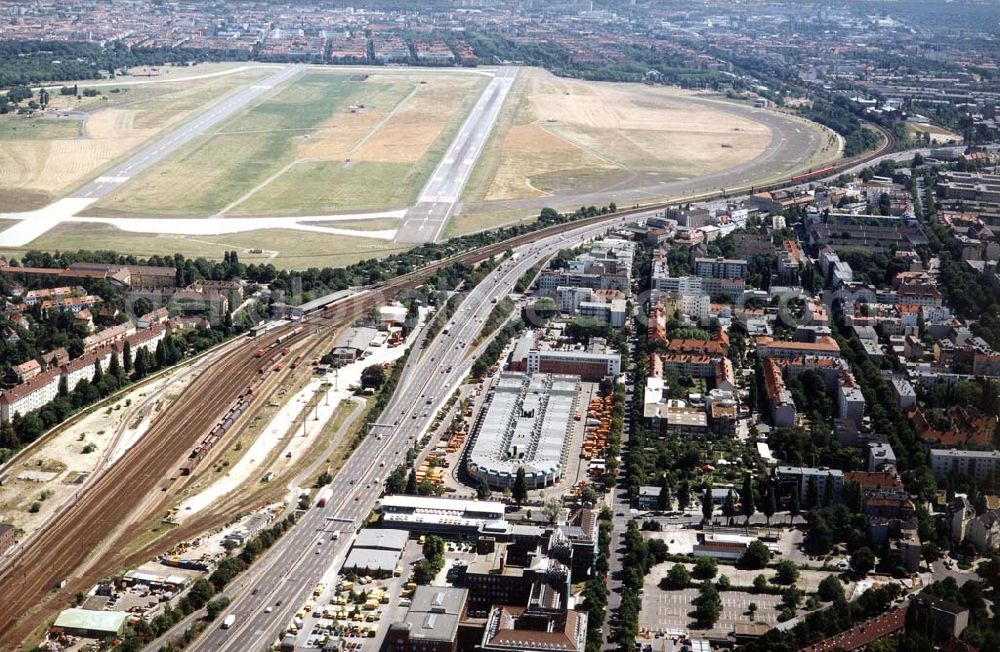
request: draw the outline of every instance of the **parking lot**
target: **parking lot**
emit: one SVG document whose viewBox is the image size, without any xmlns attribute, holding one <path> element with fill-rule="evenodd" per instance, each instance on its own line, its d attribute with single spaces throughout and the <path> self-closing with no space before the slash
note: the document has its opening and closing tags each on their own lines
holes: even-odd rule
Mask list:
<svg viewBox="0 0 1000 652">
<path fill-rule="evenodd" d="M 726 576 L 734 587 L 750 587 L 757 576 L 762 575 L 770 581 L 776 574 L 776 570 L 772 568 L 756 569 L 745 569 L 726 564 L 718 564 L 718 575 L 712 581 L 718 581 L 719 576 Z M 824 571 L 801 570 L 795 586 L 808 593 L 815 593 L 818 589 L 820 582 L 832 573 Z M 647 577 L 647 586 L 658 587 L 659 583 L 669 572 L 674 563 L 667 562 L 653 567 Z M 850 590 L 852 584 L 841 577 L 846 589 Z M 688 570 L 693 572 L 694 563 L 684 563 Z"/>
<path fill-rule="evenodd" d="M 698 596 L 698 590 L 693 588 L 680 590 L 666 591 L 650 586 L 648 581 L 639 617 L 639 628 L 648 632 L 664 632 L 668 630 L 691 630 L 697 628 L 692 601 Z M 758 606 L 754 620 L 772 625 L 777 624 L 778 606 L 781 600 L 781 596 L 731 591 L 722 591 L 720 595 L 723 606 L 722 614 L 713 629 L 730 632 L 737 622 L 751 622 L 747 612 L 751 601 Z"/>
</svg>

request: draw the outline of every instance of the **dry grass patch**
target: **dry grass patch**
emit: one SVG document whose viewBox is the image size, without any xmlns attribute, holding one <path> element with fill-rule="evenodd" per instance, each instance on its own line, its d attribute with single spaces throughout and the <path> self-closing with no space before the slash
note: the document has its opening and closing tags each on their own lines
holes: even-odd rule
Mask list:
<svg viewBox="0 0 1000 652">
<path fill-rule="evenodd" d="M 706 174 L 732 167 L 761 155 L 771 143 L 771 131 L 763 125 L 691 99 L 691 94 L 674 89 L 636 84 L 595 83 L 559 78 L 539 69 L 523 69 L 512 91 L 497 131 L 488 143 L 482 166 L 470 184 L 466 199 L 490 201 L 536 197 L 553 192 L 592 190 L 629 179 L 627 172 L 652 172 L 670 177 Z"/>
<path fill-rule="evenodd" d="M 128 87 L 123 85 L 118 93 L 111 93 L 112 87 L 100 88 L 106 99 L 85 98 L 80 101 L 53 93 L 53 98 L 59 98 L 58 106 L 82 111 L 89 114 L 85 122 L 31 118 L 38 121 L 30 132 L 27 128 L 12 129 L 20 123 L 7 121 L 17 117 L 0 118 L 0 186 L 8 193 L 0 194 L 0 211 L 21 211 L 39 207 L 98 175 L 119 159 L 165 130 L 188 118 L 196 110 L 246 84 L 267 74 L 266 69 L 244 71 L 221 77 Z M 30 201 L 22 203 L 9 191 L 21 191 L 28 194 Z"/>
<path fill-rule="evenodd" d="M 238 249 L 241 262 L 262 264 L 270 262 L 278 267 L 290 269 L 305 269 L 311 267 L 340 267 L 362 260 L 382 257 L 409 247 L 378 239 L 335 235 L 286 229 L 261 230 L 214 236 L 188 236 L 126 232 L 105 224 L 63 223 L 25 247 L 0 250 L 0 255 L 21 257 L 28 250 L 61 251 L 84 249 L 109 249 L 142 257 L 180 253 L 188 257 L 203 257 L 214 260 L 221 260 L 227 250 Z M 263 248 L 263 254 L 248 254 L 248 249 Z"/>
</svg>

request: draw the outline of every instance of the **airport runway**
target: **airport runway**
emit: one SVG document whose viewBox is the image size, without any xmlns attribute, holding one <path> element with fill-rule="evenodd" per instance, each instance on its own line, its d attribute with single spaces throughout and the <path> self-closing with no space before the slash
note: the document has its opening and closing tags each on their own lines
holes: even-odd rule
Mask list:
<svg viewBox="0 0 1000 652">
<path fill-rule="evenodd" d="M 432 242 L 438 240 L 473 170 L 494 126 L 507 95 L 517 75 L 517 67 L 501 67 L 483 92 L 419 196 L 416 205 L 409 209 L 397 229 L 396 242 L 415 243 Z"/>
<path fill-rule="evenodd" d="M 287 81 L 305 68 L 301 64 L 282 68 L 272 76 L 248 86 L 207 110 L 196 118 L 182 124 L 117 165 L 103 175 L 77 189 L 68 197 L 58 201 L 43 209 L 33 212 L 13 226 L 0 233 L 0 246 L 25 246 L 61 222 L 71 218 L 101 198 L 111 193 L 135 176 L 163 160 L 238 111 L 267 91 Z"/>
</svg>

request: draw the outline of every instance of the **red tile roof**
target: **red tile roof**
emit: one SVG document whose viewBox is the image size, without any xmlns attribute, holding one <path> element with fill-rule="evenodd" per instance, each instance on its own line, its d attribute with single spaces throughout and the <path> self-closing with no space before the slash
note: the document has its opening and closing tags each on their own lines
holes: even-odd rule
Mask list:
<svg viewBox="0 0 1000 652">
<path fill-rule="evenodd" d="M 907 610 L 905 606 L 866 621 L 846 631 L 842 632 L 808 647 L 802 648 L 799 652 L 824 652 L 834 650 L 843 650 L 850 652 L 903 629 Z"/>
</svg>

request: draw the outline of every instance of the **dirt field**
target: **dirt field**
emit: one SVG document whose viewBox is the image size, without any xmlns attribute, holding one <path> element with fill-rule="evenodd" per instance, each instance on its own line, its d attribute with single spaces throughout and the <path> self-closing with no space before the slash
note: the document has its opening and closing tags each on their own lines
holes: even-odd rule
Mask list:
<svg viewBox="0 0 1000 652">
<path fill-rule="evenodd" d="M 637 173 L 657 173 L 665 178 L 703 174 L 738 165 L 763 153 L 771 140 L 770 130 L 758 123 L 685 101 L 688 94 L 680 90 L 634 84 L 593 83 L 557 78 L 539 69 L 522 69 L 498 125 L 464 196 L 467 201 L 518 199 L 565 193 L 584 188 L 590 190 L 627 181 Z"/>
<path fill-rule="evenodd" d="M 341 211 L 405 206 L 411 203 L 486 81 L 482 76 L 463 74 L 422 74 L 418 71 L 374 72 L 365 82 L 351 81 L 349 73 L 313 69 L 221 126 L 212 135 L 199 139 L 196 145 L 146 172 L 90 209 L 90 215 L 205 216 L 214 214 L 286 215 L 336 213 Z"/>
<path fill-rule="evenodd" d="M 409 247 L 371 238 L 343 236 L 283 229 L 263 230 L 216 236 L 196 236 L 156 235 L 126 232 L 107 225 L 95 224 L 67 223 L 57 227 L 25 248 L 0 250 L 0 255 L 21 257 L 27 250 L 61 251 L 83 249 L 111 249 L 142 257 L 155 254 L 168 255 L 178 252 L 187 256 L 221 260 L 227 250 L 236 249 L 240 251 L 240 261 L 247 263 L 272 263 L 280 268 L 293 269 L 306 269 L 310 267 L 341 267 L 361 260 L 383 256 Z M 261 254 L 249 254 L 246 250 L 259 247 L 265 251 Z"/>
<path fill-rule="evenodd" d="M 39 208 L 78 185 L 96 176 L 116 159 L 139 146 L 157 134 L 189 116 L 193 111 L 223 96 L 237 87 L 268 74 L 265 68 L 209 78 L 161 83 L 129 86 L 124 78 L 121 86 L 101 87 L 101 97 L 80 99 L 52 92 L 50 117 L 57 110 L 68 110 L 77 114 L 77 119 L 8 115 L 0 118 L 0 212 L 31 210 Z"/>
<path fill-rule="evenodd" d="M 926 133 L 930 134 L 932 144 L 946 144 L 952 142 L 957 144 L 963 141 L 962 136 L 937 126 L 929 124 L 923 124 L 907 123 L 906 128 L 906 133 L 912 137 Z"/>
</svg>

